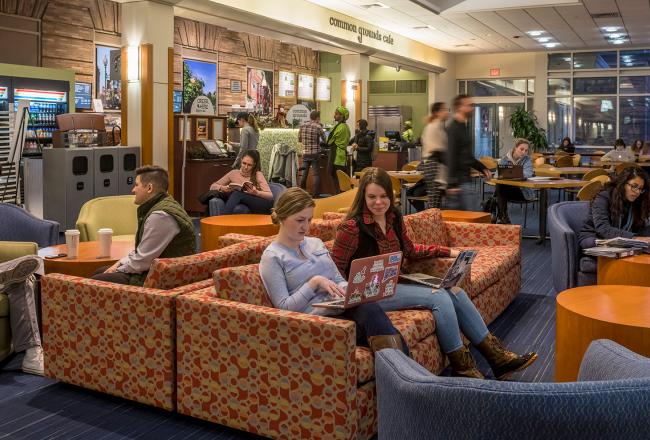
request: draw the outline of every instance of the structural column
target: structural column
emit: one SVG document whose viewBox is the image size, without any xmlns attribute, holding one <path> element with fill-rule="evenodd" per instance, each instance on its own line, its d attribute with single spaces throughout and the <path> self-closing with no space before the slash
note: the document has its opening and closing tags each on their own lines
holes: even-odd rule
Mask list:
<svg viewBox="0 0 650 440">
<path fill-rule="evenodd" d="M 173 55 L 174 15 L 173 7 L 151 1 L 123 2 L 121 12 L 123 59 L 122 65 L 123 101 L 123 125 L 126 129 L 126 145 L 142 147 L 142 165 L 155 164 L 171 170 L 173 161 L 171 140 L 168 135 L 173 113 L 170 91 L 173 87 L 173 74 L 170 70 L 170 59 Z"/>
<path fill-rule="evenodd" d="M 342 99 L 342 105 L 346 106 L 350 112 L 348 123 L 353 134 L 355 129 L 355 124 L 358 119 L 368 119 L 368 92 L 369 70 L 369 56 L 361 54 L 353 54 L 351 55 L 341 55 L 341 71 L 342 87 L 341 91 Z"/>
</svg>

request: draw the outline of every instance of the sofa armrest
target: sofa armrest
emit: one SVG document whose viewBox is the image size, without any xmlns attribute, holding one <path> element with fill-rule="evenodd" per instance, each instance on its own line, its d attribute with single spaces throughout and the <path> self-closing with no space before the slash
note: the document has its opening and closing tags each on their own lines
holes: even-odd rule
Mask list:
<svg viewBox="0 0 650 440">
<path fill-rule="evenodd" d="M 41 279 L 42 312 L 43 320 L 43 340 L 46 376 L 68 383 L 173 411 L 175 405 L 175 339 L 174 292 L 123 285 L 59 274 L 49 274 Z"/>
<path fill-rule="evenodd" d="M 453 222 L 444 222 L 447 233 L 448 241 L 448 246 L 452 247 L 459 246 L 488 246 L 521 245 L 521 226 L 517 225 L 502 225 L 475 223 Z"/>
<path fill-rule="evenodd" d="M 218 237 L 218 244 L 219 248 L 227 247 L 233 244 L 246 243 L 263 240 L 269 238 L 267 237 L 254 235 L 234 233 L 229 233 Z"/>
<path fill-rule="evenodd" d="M 17 258 L 28 255 L 37 255 L 38 251 L 38 247 L 36 243 L 32 242 L 1 241 L 0 242 L 0 262 L 5 262 Z"/>
<path fill-rule="evenodd" d="M 273 438 L 355 438 L 357 418 L 356 405 L 355 325 L 350 321 L 304 314 L 225 300 L 211 296 L 207 289 L 194 295 L 179 296 L 177 303 L 177 398 L 178 412 Z"/>
<path fill-rule="evenodd" d="M 578 381 L 600 381 L 621 379 L 642 378 L 650 377 L 650 359 L 640 355 L 610 340 L 602 339 L 592 341 L 587 350 L 584 356 L 580 367 Z"/>
</svg>

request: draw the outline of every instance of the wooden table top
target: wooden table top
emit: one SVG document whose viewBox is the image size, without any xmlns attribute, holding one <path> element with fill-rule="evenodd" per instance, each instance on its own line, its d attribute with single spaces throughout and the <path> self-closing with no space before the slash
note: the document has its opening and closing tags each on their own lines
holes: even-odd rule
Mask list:
<svg viewBox="0 0 650 440">
<path fill-rule="evenodd" d="M 593 167 L 535 167 L 534 170 L 536 175 L 556 176 L 559 177 L 563 175 L 583 175 L 593 170 Z"/>
<path fill-rule="evenodd" d="M 485 212 L 454 210 L 442 210 L 441 213 L 443 221 L 461 222 L 474 223 L 490 223 L 491 219 L 491 214 Z"/>
<path fill-rule="evenodd" d="M 614 167 L 622 163 L 626 163 L 627 162 L 615 161 L 603 161 L 597 160 L 592 162 L 592 166 L 597 167 L 603 167 L 610 166 Z M 634 162 L 637 166 L 644 167 L 650 167 L 650 161 L 645 161 L 641 162 Z"/>
<path fill-rule="evenodd" d="M 415 171 L 406 172 L 402 171 L 387 171 L 389 175 L 390 175 L 400 180 L 405 181 L 409 183 L 415 183 L 421 180 L 423 177 L 422 173 Z M 363 172 L 355 172 L 355 176 L 360 178 Z"/>
<path fill-rule="evenodd" d="M 111 253 L 110 257 L 104 258 L 98 258 L 100 246 L 98 241 L 79 242 L 78 257 L 74 259 L 67 257 L 63 257 L 52 259 L 45 259 L 46 264 L 49 261 L 60 263 L 65 263 L 76 264 L 89 262 L 103 262 L 110 263 L 122 258 L 134 249 L 134 242 L 128 241 L 117 241 L 113 240 L 111 246 Z M 40 249 L 37 254 L 42 257 L 64 253 L 68 254 L 68 249 L 66 244 L 61 244 Z"/>
<path fill-rule="evenodd" d="M 557 305 L 574 313 L 599 321 L 635 327 L 650 328 L 650 287 L 613 285 L 595 285 L 570 289 L 560 293 L 557 297 Z"/>
<path fill-rule="evenodd" d="M 233 215 L 227 215 L 206 217 L 201 219 L 201 224 L 209 226 L 241 226 L 245 227 L 270 225 L 272 222 L 271 215 L 257 214 L 237 214 Z"/>
<path fill-rule="evenodd" d="M 569 179 L 557 179 L 546 181 L 535 181 L 525 180 L 523 181 L 511 180 L 493 179 L 485 183 L 496 184 L 500 184 L 519 187 L 524 187 L 537 189 L 562 188 L 580 188 L 589 183 L 588 181 Z"/>
</svg>

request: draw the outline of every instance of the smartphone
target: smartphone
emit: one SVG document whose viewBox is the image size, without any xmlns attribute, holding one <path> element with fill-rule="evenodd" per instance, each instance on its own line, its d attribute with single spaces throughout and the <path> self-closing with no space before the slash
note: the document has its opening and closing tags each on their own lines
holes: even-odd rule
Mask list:
<svg viewBox="0 0 650 440">
<path fill-rule="evenodd" d="M 47 255 L 43 257 L 46 259 L 54 259 L 58 258 L 67 257 L 67 254 L 65 253 L 58 253 L 60 254 Z"/>
</svg>

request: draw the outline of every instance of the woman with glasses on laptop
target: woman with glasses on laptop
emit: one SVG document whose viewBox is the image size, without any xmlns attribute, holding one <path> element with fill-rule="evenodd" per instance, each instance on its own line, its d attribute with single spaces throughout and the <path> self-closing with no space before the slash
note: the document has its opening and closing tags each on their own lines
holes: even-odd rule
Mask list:
<svg viewBox="0 0 650 440">
<path fill-rule="evenodd" d="M 650 236 L 650 228 L 647 224 L 650 216 L 650 196 L 648 192 L 650 181 L 645 171 L 638 167 L 630 167 L 624 169 L 617 175 L 615 180 L 607 184 L 604 189 L 595 196 L 590 205 L 589 213 L 579 235 L 579 244 L 582 249 L 594 247 L 596 239 L 609 239 L 617 237 L 633 238 L 635 235 Z"/>
<path fill-rule="evenodd" d="M 495 189 L 495 193 L 498 209 L 498 214 L 497 223 L 504 224 L 510 224 L 508 212 L 508 201 L 523 202 L 529 201 L 534 199 L 534 192 L 532 188 L 523 188 L 507 185 L 496 184 Z M 521 138 L 515 140 L 514 147 L 502 158 L 498 161 L 498 166 L 512 166 L 514 165 L 523 167 L 523 177 L 527 179 L 534 175 L 532 161 L 529 155 L 529 140 Z"/>
<path fill-rule="evenodd" d="M 313 307 L 313 304 L 344 297 L 348 283 L 339 272 L 323 242 L 319 238 L 306 237 L 313 214 L 315 203 L 309 194 L 300 188 L 295 187 L 287 190 L 280 196 L 273 210 L 272 221 L 280 226 L 277 238 L 265 250 L 260 260 L 259 271 L 271 301 L 276 308 L 310 314 L 331 316 L 354 321 L 356 325 L 357 345 L 369 346 L 373 352 L 385 348 L 394 348 L 402 350 L 408 355 L 408 348 L 400 333 L 393 325 L 378 303 L 367 303 L 343 310 Z"/>
<path fill-rule="evenodd" d="M 481 316 L 465 292 L 459 287 L 448 289 L 432 289 L 423 285 L 399 283 L 394 296 L 376 303 L 386 311 L 425 307 L 431 310 L 436 322 L 436 333 L 442 350 L 449 358 L 454 375 L 475 378 L 485 378 L 479 370 L 469 350 L 462 342 L 460 328 L 488 361 L 497 379 L 504 379 L 512 372 L 526 368 L 537 358 L 536 352 L 519 355 L 505 349 L 497 338 L 489 332 Z M 392 252 L 402 251 L 404 259 L 418 259 L 434 257 L 455 257 L 460 253 L 445 247 L 412 243 L 406 231 L 401 213 L 394 205 L 393 192 L 390 177 L 382 168 L 371 168 L 362 175 L 357 194 L 345 221 L 339 226 L 333 249 L 333 258 L 341 273 L 348 275 L 350 264 L 354 259 Z"/>
</svg>

